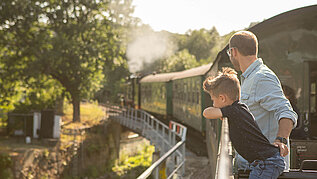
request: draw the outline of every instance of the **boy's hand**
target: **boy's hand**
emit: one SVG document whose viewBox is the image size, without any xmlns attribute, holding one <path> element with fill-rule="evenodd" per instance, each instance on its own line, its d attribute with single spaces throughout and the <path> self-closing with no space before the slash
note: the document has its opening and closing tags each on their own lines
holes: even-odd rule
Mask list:
<svg viewBox="0 0 317 179">
<path fill-rule="evenodd" d="M 280 150 L 280 154 L 282 157 L 286 157 L 284 156 L 288 155 L 289 151 L 288 147 L 284 143 L 280 143 L 282 142 L 276 140 L 273 144 L 275 146 L 279 148 Z"/>
</svg>

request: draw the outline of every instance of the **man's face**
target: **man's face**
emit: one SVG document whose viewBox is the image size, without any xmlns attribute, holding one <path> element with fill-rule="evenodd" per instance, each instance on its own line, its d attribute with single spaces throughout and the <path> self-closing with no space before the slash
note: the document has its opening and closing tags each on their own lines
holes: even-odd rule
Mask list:
<svg viewBox="0 0 317 179">
<path fill-rule="evenodd" d="M 237 49 L 233 47 L 229 47 L 230 53 L 229 58 L 234 67 L 237 71 L 240 71 L 240 67 L 239 62 L 233 55 L 233 50 L 237 50 Z"/>
</svg>

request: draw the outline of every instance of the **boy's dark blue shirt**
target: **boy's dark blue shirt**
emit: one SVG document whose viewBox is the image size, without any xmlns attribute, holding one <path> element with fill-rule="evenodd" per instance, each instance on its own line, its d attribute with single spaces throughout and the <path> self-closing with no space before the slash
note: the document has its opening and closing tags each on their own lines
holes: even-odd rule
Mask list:
<svg viewBox="0 0 317 179">
<path fill-rule="evenodd" d="M 235 101 L 232 105 L 224 107 L 220 109 L 222 113 L 223 117 L 227 117 L 229 126 L 229 136 L 232 143 L 237 152 L 244 158 L 251 163 L 255 160 L 264 160 L 272 156 L 277 153 L 279 149 L 269 142 L 269 140 L 264 136 L 247 106 L 239 101 Z"/>
</svg>

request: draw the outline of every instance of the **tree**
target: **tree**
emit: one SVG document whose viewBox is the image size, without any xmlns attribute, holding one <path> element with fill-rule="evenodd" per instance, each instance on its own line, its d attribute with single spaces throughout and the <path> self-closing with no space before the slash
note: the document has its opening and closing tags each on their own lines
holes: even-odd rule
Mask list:
<svg viewBox="0 0 317 179">
<path fill-rule="evenodd" d="M 108 6 L 110 1 L 106 0 L 100 0 L 96 1 L 86 0 L 79 1 L 71 0 L 35 0 L 31 1 L 27 0 L 19 0 L 17 1 L 5 0 L 0 5 L 0 13 L 1 17 L 0 21 L 1 33 L 9 34 L 5 37 L 1 37 L 1 47 L 6 48 L 5 52 L 6 56 L 3 61 L 4 66 L 11 66 L 6 70 L 6 74 L 12 72 L 14 80 L 21 80 L 32 77 L 36 78 L 40 74 L 48 75 L 59 82 L 71 96 L 74 111 L 73 116 L 73 121 L 80 121 L 80 100 L 85 97 L 88 98 L 101 87 L 101 83 L 104 77 L 104 66 L 110 67 L 116 64 L 120 64 L 123 60 L 122 56 L 123 54 L 118 37 L 114 28 L 114 23 L 108 19 L 112 13 Z"/>
<path fill-rule="evenodd" d="M 180 71 L 196 67 L 199 65 L 196 60 L 194 56 L 189 53 L 187 49 L 180 51 L 170 57 L 165 60 L 164 61 L 162 67 L 162 72 L 173 72 Z"/>
<path fill-rule="evenodd" d="M 216 46 L 217 42 L 219 39 L 219 34 L 214 26 L 211 30 L 201 29 L 199 30 L 189 31 L 185 40 L 182 40 L 182 42 L 180 45 L 180 50 L 184 49 L 188 49 L 189 53 L 194 55 L 196 58 L 198 62 L 202 59 L 207 59 L 211 54 L 211 49 L 212 49 Z"/>
</svg>

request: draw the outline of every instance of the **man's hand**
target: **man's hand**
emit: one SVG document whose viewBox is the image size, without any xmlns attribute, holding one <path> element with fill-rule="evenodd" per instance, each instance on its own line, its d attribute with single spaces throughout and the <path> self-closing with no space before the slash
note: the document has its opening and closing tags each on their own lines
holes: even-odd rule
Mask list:
<svg viewBox="0 0 317 179">
<path fill-rule="evenodd" d="M 280 150 L 280 154 L 282 157 L 286 157 L 284 156 L 288 155 L 289 151 L 288 147 L 286 146 L 288 145 L 284 145 L 286 144 L 279 142 L 281 141 L 276 141 L 272 144 L 275 146 L 279 148 Z"/>
</svg>

